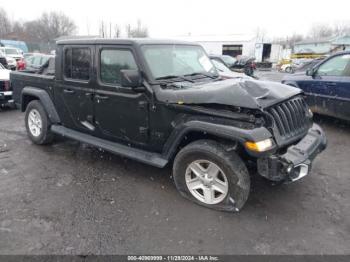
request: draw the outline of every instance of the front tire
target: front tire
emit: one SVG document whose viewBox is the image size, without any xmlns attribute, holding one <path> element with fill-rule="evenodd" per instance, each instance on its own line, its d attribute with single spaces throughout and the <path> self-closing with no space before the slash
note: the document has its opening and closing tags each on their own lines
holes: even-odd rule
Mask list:
<svg viewBox="0 0 350 262">
<path fill-rule="evenodd" d="M 248 171 L 245 165 L 238 155 L 233 151 L 227 151 L 221 144 L 211 140 L 199 140 L 188 145 L 181 150 L 177 155 L 174 161 L 173 174 L 175 184 L 179 192 L 186 198 L 200 205 L 210 208 L 222 211 L 239 211 L 243 207 L 247 200 L 250 192 L 250 179 Z"/>
<path fill-rule="evenodd" d="M 39 145 L 48 144 L 52 142 L 53 138 L 53 134 L 50 130 L 51 123 L 44 108 L 41 103 L 37 100 L 32 100 L 28 105 L 26 109 L 25 124 L 28 136 L 32 142 Z"/>
</svg>

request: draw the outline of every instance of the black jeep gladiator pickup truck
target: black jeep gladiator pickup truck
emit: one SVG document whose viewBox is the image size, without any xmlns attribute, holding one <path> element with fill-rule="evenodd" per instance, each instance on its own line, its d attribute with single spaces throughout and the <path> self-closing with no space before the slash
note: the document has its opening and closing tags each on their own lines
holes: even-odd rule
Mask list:
<svg viewBox="0 0 350 262">
<path fill-rule="evenodd" d="M 301 90 L 283 84 L 238 78 L 226 80 L 220 78 L 215 68 L 202 47 L 194 43 L 144 39 L 78 39 L 57 41 L 56 58 L 46 66 L 51 70 L 42 70 L 38 73 L 12 72 L 10 77 L 16 103 L 25 114 L 25 123 L 29 138 L 36 144 L 46 144 L 51 142 L 55 134 L 60 135 L 92 145 L 113 153 L 161 168 L 170 163 L 173 167 L 173 177 L 177 188 L 183 196 L 201 205 L 219 210 L 239 211 L 247 201 L 250 190 L 250 178 L 248 167 L 253 166 L 261 176 L 273 181 L 290 182 L 297 180 L 308 174 L 313 160 L 326 146 L 326 138 L 321 128 L 312 122 L 312 114 L 304 100 Z"/>
</svg>

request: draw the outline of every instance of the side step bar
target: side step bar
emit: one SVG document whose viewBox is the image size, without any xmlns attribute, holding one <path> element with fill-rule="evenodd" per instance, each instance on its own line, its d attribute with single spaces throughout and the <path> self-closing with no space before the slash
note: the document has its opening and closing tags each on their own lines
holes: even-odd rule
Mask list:
<svg viewBox="0 0 350 262">
<path fill-rule="evenodd" d="M 91 145 L 96 147 L 101 148 L 109 152 L 122 156 L 144 163 L 160 168 L 164 167 L 168 162 L 168 160 L 164 158 L 159 154 L 155 153 L 151 153 L 140 149 L 137 149 L 113 142 L 99 138 L 77 131 L 58 125 L 51 125 L 51 131 L 57 134 Z"/>
</svg>

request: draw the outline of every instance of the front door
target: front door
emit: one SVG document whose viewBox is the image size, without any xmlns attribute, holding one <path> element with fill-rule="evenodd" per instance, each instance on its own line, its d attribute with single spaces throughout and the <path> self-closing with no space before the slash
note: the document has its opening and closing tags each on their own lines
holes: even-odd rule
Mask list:
<svg viewBox="0 0 350 262">
<path fill-rule="evenodd" d="M 149 137 L 149 100 L 146 92 L 135 91 L 131 88 L 120 86 L 120 70 L 125 69 L 138 69 L 137 64 L 131 47 L 125 46 L 114 47 L 104 46 L 97 46 L 96 54 L 97 68 L 97 83 L 95 91 L 94 106 L 94 110 L 95 122 L 99 130 L 99 135 L 104 138 L 110 139 L 122 142 L 126 144 L 145 145 Z"/>
<path fill-rule="evenodd" d="M 59 109 L 61 119 L 64 126 L 77 130 L 88 132 L 94 132 L 95 128 L 93 124 L 93 83 L 92 66 L 93 48 L 89 46 L 66 46 L 63 51 L 63 79 L 56 82 L 55 97 L 56 104 Z"/>
<path fill-rule="evenodd" d="M 337 113 L 337 109 L 338 97 L 337 92 L 343 84 L 344 76 L 347 66 L 349 62 L 349 55 L 342 54 L 333 57 L 327 60 L 319 66 L 314 77 L 313 84 L 310 91 L 314 94 L 315 99 L 316 111 L 321 113 L 330 115 L 335 116 Z"/>
</svg>

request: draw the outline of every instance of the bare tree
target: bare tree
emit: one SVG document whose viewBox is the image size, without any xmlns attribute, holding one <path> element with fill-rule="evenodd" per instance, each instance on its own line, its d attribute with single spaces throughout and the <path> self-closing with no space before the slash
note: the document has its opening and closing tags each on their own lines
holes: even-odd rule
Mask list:
<svg viewBox="0 0 350 262">
<path fill-rule="evenodd" d="M 148 28 L 142 24 L 141 20 L 138 20 L 137 23 L 136 27 L 133 27 L 129 24 L 126 25 L 126 29 L 127 37 L 132 38 L 138 38 L 136 37 L 142 38 L 147 37 L 149 36 L 148 32 Z"/>
<path fill-rule="evenodd" d="M 314 24 L 311 28 L 309 34 L 311 38 L 311 39 L 316 40 L 333 36 L 334 32 L 332 26 L 331 26 L 327 24 Z"/>
<path fill-rule="evenodd" d="M 9 19 L 6 11 L 2 8 L 0 8 L 0 38 L 3 38 L 6 34 L 10 33 L 12 29 L 11 27 L 11 23 L 10 19 Z"/>
<path fill-rule="evenodd" d="M 120 38 L 121 34 L 121 30 L 118 24 L 115 24 L 114 27 L 114 36 L 112 37 L 116 38 Z"/>
<path fill-rule="evenodd" d="M 333 30 L 333 34 L 336 36 L 343 36 L 350 35 L 350 21 L 340 21 L 342 22 L 338 22 L 334 23 Z"/>
<path fill-rule="evenodd" d="M 24 24 L 24 28 L 27 33 L 27 36 L 30 40 L 38 42 L 52 42 L 57 38 L 63 36 L 67 36 L 75 33 L 76 26 L 72 20 L 68 17 L 62 13 L 51 12 L 49 13 L 43 13 L 39 19 L 27 22 Z"/>
<path fill-rule="evenodd" d="M 99 29 L 99 33 L 100 37 L 105 38 L 107 37 L 107 32 L 106 25 L 104 21 L 101 21 L 100 24 Z"/>
</svg>

